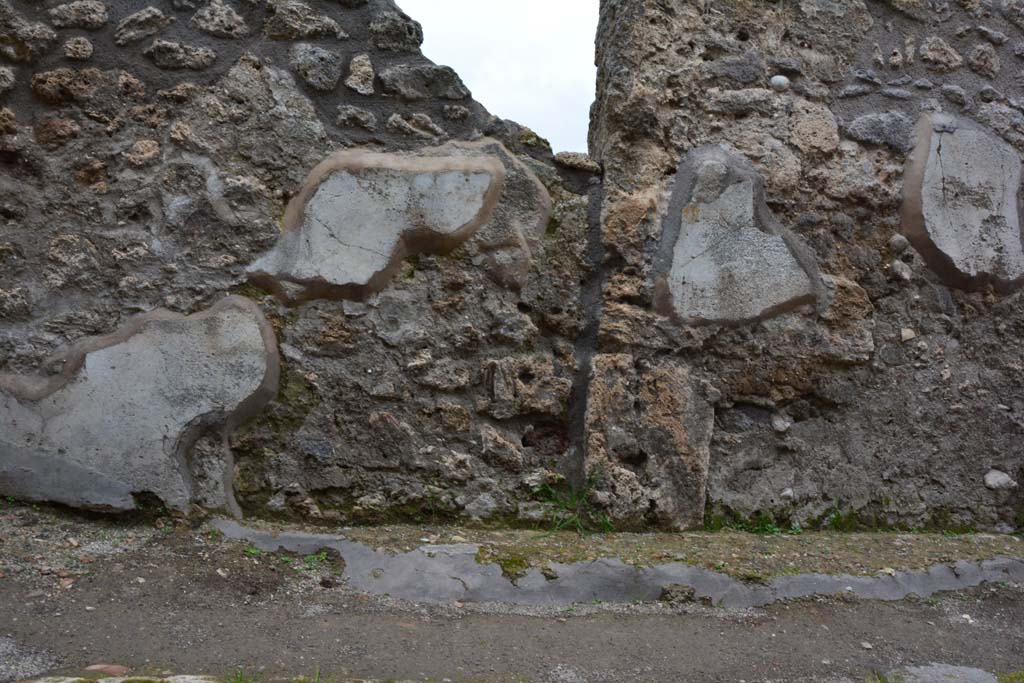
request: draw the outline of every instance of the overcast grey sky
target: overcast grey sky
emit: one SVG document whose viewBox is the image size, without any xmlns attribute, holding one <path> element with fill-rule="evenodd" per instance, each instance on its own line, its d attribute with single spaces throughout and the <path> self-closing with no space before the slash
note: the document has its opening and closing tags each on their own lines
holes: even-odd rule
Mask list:
<svg viewBox="0 0 1024 683">
<path fill-rule="evenodd" d="M 450 66 L 458 72 L 477 100 L 492 113 L 527 126 L 550 141 L 555 151 L 585 151 L 590 108 L 595 90 L 594 43 L 598 18 L 598 0 L 515 0 L 511 3 L 488 0 L 397 0 L 400 7 L 413 18 L 422 23 L 425 35 L 423 53 L 436 63 Z"/>
</svg>

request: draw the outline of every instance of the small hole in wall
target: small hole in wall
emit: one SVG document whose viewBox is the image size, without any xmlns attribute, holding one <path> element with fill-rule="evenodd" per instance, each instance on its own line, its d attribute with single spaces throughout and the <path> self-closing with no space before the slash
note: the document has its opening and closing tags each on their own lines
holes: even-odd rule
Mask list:
<svg viewBox="0 0 1024 683">
<path fill-rule="evenodd" d="M 736 35 L 737 39 L 742 42 L 747 42 L 750 38 L 750 34 L 744 29 L 740 29 Z"/>
<path fill-rule="evenodd" d="M 544 458 L 560 458 L 569 446 L 569 437 L 564 425 L 559 423 L 552 422 L 550 423 L 541 423 L 528 426 L 521 439 L 521 443 L 525 447 L 534 449 L 535 454 Z"/>
</svg>

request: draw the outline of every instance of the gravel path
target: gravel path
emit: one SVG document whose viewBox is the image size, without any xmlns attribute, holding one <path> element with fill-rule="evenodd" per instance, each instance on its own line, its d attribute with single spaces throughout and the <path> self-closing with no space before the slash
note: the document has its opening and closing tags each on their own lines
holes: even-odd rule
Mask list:
<svg viewBox="0 0 1024 683">
<path fill-rule="evenodd" d="M 728 609 L 695 603 L 589 604 L 534 606 L 464 602 L 422 604 L 357 592 L 345 583 L 343 558 L 330 552 L 308 554 L 268 553 L 227 539 L 207 526 L 192 527 L 154 521 L 122 524 L 45 509 L 8 506 L 0 517 L 0 556 L 5 564 L 0 589 L 0 683 L 45 673 L 81 675 L 85 666 L 104 662 L 129 666 L 133 680 L 145 675 L 204 674 L 266 683 L 304 676 L 339 683 L 351 678 L 462 683 L 586 683 L 827 681 L 860 683 L 876 672 L 940 663 L 1002 674 L 1024 671 L 1024 585 L 1010 581 L 919 599 L 890 602 L 861 600 L 851 595 L 788 601 L 758 609 Z"/>
</svg>

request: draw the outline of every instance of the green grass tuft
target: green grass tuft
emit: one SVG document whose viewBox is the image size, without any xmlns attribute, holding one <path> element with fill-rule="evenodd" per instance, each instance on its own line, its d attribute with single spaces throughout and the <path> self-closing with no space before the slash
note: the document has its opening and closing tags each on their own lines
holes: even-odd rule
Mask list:
<svg viewBox="0 0 1024 683">
<path fill-rule="evenodd" d="M 572 530 L 583 536 L 589 533 L 611 533 L 614 529 L 614 525 L 607 513 L 597 508 L 590 500 L 590 495 L 601 479 L 601 473 L 595 473 L 589 476 L 581 488 L 570 487 L 560 489 L 546 483 L 535 491 L 534 495 L 549 508 L 549 519 L 551 524 L 549 534 L 565 530 Z"/>
</svg>

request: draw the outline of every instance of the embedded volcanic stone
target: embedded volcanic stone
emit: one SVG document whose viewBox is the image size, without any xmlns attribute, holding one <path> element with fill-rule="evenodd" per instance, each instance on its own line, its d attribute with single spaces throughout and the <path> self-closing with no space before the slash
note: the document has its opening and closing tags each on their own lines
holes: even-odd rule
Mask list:
<svg viewBox="0 0 1024 683">
<path fill-rule="evenodd" d="M 46 24 L 30 22 L 14 10 L 10 0 L 0 0 L 0 56 L 16 62 L 31 62 L 43 55 L 49 50 L 57 38 L 56 32 Z"/>
<path fill-rule="evenodd" d="M 290 202 L 285 218 L 284 233 L 275 248 L 248 269 L 253 279 L 270 287 L 283 299 L 297 302 L 315 298 L 360 299 L 383 288 L 394 275 L 404 258 L 422 252 L 449 252 L 470 238 L 492 216 L 504 182 L 504 169 L 499 161 L 490 157 L 418 157 L 345 150 L 332 155 L 313 170 L 300 193 Z M 302 285 L 305 290 L 291 297 L 281 283 Z"/>
<path fill-rule="evenodd" d="M 268 4 L 273 13 L 267 20 L 265 26 L 265 34 L 268 38 L 276 40 L 294 40 L 300 38 L 326 37 L 347 38 L 347 33 L 331 18 L 315 11 L 311 6 L 296 0 L 271 0 Z"/>
<path fill-rule="evenodd" d="M 294 45 L 290 53 L 290 63 L 292 67 L 310 87 L 323 92 L 328 92 L 334 89 L 341 77 L 343 66 L 342 57 L 334 52 L 319 47 L 304 43 Z"/>
<path fill-rule="evenodd" d="M 783 230 L 765 204 L 762 179 L 748 160 L 721 146 L 707 146 L 693 151 L 684 159 L 679 169 L 656 261 L 655 306 L 658 311 L 692 324 L 710 323 L 735 324 L 768 318 L 821 299 L 822 285 L 816 266 L 794 237 Z"/>
<path fill-rule="evenodd" d="M 364 53 L 356 56 L 352 58 L 349 69 L 349 75 L 344 82 L 346 86 L 360 94 L 369 96 L 374 94 L 374 85 L 375 73 L 371 59 L 369 55 Z"/>
<path fill-rule="evenodd" d="M 229 5 L 222 0 L 214 0 L 210 3 L 198 10 L 191 20 L 192 25 L 200 30 L 220 38 L 235 39 L 244 37 L 249 34 L 249 28 L 243 18 Z"/>
<path fill-rule="evenodd" d="M 385 93 L 409 101 L 429 99 L 433 97 L 455 100 L 465 99 L 470 96 L 470 92 L 456 73 L 449 67 L 430 64 L 404 64 L 385 69 L 380 75 Z"/>
<path fill-rule="evenodd" d="M 337 109 L 336 125 L 340 127 L 359 127 L 371 132 L 376 130 L 377 126 L 377 117 L 370 111 L 349 105 L 339 105 Z"/>
<path fill-rule="evenodd" d="M 17 133 L 17 120 L 13 111 L 5 107 L 0 107 L 0 135 L 12 135 Z"/>
<path fill-rule="evenodd" d="M 13 70 L 8 67 L 0 67 L 0 95 L 13 88 L 16 82 L 16 77 Z"/>
<path fill-rule="evenodd" d="M 973 49 L 968 59 L 968 66 L 974 71 L 990 79 L 995 79 L 999 74 L 1001 70 L 1001 62 L 997 51 L 992 45 L 986 44 L 979 44 Z"/>
<path fill-rule="evenodd" d="M 379 49 L 402 52 L 414 52 L 418 51 L 424 39 L 423 31 L 421 25 L 402 12 L 384 11 L 374 17 L 369 26 L 372 44 Z"/>
<path fill-rule="evenodd" d="M 83 340 L 58 358 L 64 370 L 56 376 L 36 378 L 0 374 L 0 493 L 90 508 L 128 510 L 136 508 L 133 494 L 151 493 L 171 509 L 186 510 L 193 497 L 193 484 L 189 472 L 189 450 L 202 434 L 217 428 L 225 435 L 259 411 L 277 392 L 278 360 L 274 332 L 255 304 L 241 297 L 228 297 L 207 311 L 187 317 L 161 310 L 137 317 L 111 335 Z M 224 456 L 225 506 L 236 511 L 230 484 L 233 473 L 229 451 Z"/>
<path fill-rule="evenodd" d="M 559 152 L 554 157 L 555 163 L 565 168 L 582 171 L 593 174 L 601 174 L 603 169 L 600 164 L 595 161 L 587 154 L 574 152 Z"/>
<path fill-rule="evenodd" d="M 162 68 L 175 70 L 179 69 L 202 70 L 212 65 L 216 58 L 215 52 L 211 49 L 158 39 L 148 48 L 144 51 L 144 55 L 153 60 L 156 65 Z"/>
<path fill-rule="evenodd" d="M 48 15 L 51 23 L 58 28 L 76 28 L 94 30 L 101 28 L 107 23 L 109 17 L 106 5 L 98 0 L 76 0 L 76 1 L 60 5 L 49 10 Z"/>
<path fill-rule="evenodd" d="M 957 51 L 942 38 L 933 36 L 925 39 L 920 48 L 920 57 L 929 69 L 942 73 L 952 72 L 960 68 L 963 63 L 963 59 Z"/>
<path fill-rule="evenodd" d="M 174 17 L 168 17 L 155 7 L 150 6 L 123 19 L 117 26 L 114 33 L 115 43 L 119 46 L 123 46 L 140 41 L 159 32 L 174 21 Z"/>
<path fill-rule="evenodd" d="M 856 118 L 847 126 L 846 131 L 848 136 L 859 142 L 872 145 L 884 145 L 901 152 L 907 152 L 912 148 L 913 140 L 914 120 L 899 112 L 886 112 L 866 114 Z"/>
<path fill-rule="evenodd" d="M 966 289 L 979 289 L 990 284 L 1001 290 L 1015 289 L 1024 283 L 1024 248 L 1019 217 L 1020 157 L 1013 147 L 991 134 L 953 117 L 942 114 L 925 114 L 918 123 L 917 144 L 905 174 L 903 213 L 903 231 L 933 271 L 950 286 Z"/>
<path fill-rule="evenodd" d="M 31 306 L 25 291 L 21 288 L 10 290 L 0 288 L 0 320 L 8 319 L 12 320 L 17 319 L 27 319 L 31 314 Z M 0 133 L 5 133 L 4 120 L 4 112 L 10 110 L 2 109 L 0 112 Z"/>
<path fill-rule="evenodd" d="M 422 112 L 417 112 L 410 115 L 402 115 L 396 112 L 389 117 L 387 123 L 388 129 L 402 134 L 435 142 L 446 137 L 448 133 L 433 121 L 429 115 Z"/>
<path fill-rule="evenodd" d="M 64 43 L 64 54 L 67 58 L 79 61 L 87 60 L 91 58 L 94 52 L 94 48 L 91 42 L 83 36 L 75 36 Z"/>
</svg>

